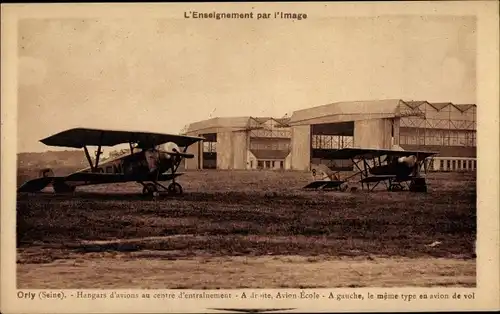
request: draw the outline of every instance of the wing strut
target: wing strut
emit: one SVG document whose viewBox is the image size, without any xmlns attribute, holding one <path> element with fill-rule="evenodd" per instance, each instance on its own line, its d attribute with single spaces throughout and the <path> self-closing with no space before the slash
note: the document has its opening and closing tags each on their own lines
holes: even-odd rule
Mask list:
<svg viewBox="0 0 500 314">
<path fill-rule="evenodd" d="M 93 163 L 88 150 L 87 146 L 84 146 L 84 151 L 88 162 L 91 168 L 91 171 L 94 172 L 94 168 Z"/>
<path fill-rule="evenodd" d="M 93 163 L 88 149 L 87 146 L 84 146 L 84 150 L 86 157 L 91 169 L 91 172 L 96 172 L 96 170 L 99 164 L 100 155 L 102 154 L 101 147 L 101 145 L 99 145 L 96 154 L 96 160 L 95 164 Z"/>
<path fill-rule="evenodd" d="M 102 154 L 101 148 L 101 144 L 100 146 L 99 144 L 98 149 L 96 153 L 96 162 L 94 168 L 97 168 L 99 164 L 100 155 Z"/>
</svg>

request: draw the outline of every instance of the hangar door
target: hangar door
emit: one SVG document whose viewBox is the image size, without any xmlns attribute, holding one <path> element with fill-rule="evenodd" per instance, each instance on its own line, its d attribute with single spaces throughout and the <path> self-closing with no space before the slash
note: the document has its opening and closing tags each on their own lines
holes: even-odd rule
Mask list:
<svg viewBox="0 0 500 314">
<path fill-rule="evenodd" d="M 217 153 L 216 149 L 217 139 L 217 133 L 209 133 L 205 134 L 201 134 L 205 139 L 203 142 L 203 149 L 202 168 L 205 169 L 216 169 L 217 165 Z"/>
<path fill-rule="evenodd" d="M 311 125 L 311 165 L 325 164 L 331 169 L 335 171 L 352 171 L 353 165 L 350 160 L 335 160 L 331 158 L 331 154 L 338 149 L 354 147 L 354 121 L 350 122 L 324 124 L 317 124 Z"/>
</svg>

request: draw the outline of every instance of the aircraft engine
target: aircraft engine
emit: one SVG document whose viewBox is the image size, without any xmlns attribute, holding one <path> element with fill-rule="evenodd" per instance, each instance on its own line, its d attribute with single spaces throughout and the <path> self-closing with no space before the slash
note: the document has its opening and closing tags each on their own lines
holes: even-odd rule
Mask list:
<svg viewBox="0 0 500 314">
<path fill-rule="evenodd" d="M 179 147 L 176 143 L 171 142 L 167 142 L 166 144 L 165 142 L 163 149 L 167 152 L 181 152 L 180 148 Z M 170 156 L 171 155 L 167 154 L 168 158 L 170 158 Z"/>
<path fill-rule="evenodd" d="M 417 159 L 414 155 L 410 155 L 412 156 L 402 157 L 398 158 L 398 163 L 401 163 L 407 165 L 409 167 L 414 167 L 417 161 Z"/>
</svg>

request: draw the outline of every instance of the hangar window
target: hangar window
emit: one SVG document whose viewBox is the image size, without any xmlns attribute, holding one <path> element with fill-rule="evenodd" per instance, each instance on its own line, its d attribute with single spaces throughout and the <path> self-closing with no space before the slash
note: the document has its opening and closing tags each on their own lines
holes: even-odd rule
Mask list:
<svg viewBox="0 0 500 314">
<path fill-rule="evenodd" d="M 453 146 L 458 146 L 458 132 L 454 132 L 450 131 L 450 144 L 448 145 Z"/>
<path fill-rule="evenodd" d="M 444 135 L 442 131 L 440 130 L 432 130 L 434 131 L 430 131 L 433 135 L 429 144 L 432 145 L 443 145 L 444 143 Z"/>
<path fill-rule="evenodd" d="M 449 160 L 447 160 L 447 170 L 450 170 L 451 168 L 451 161 Z"/>
<path fill-rule="evenodd" d="M 444 136 L 443 137 L 443 145 L 445 146 L 449 146 L 450 144 L 450 137 L 449 132 L 445 132 Z"/>
<path fill-rule="evenodd" d="M 203 142 L 203 152 L 216 152 L 216 142 L 210 142 L 207 141 Z"/>
<path fill-rule="evenodd" d="M 291 129 L 286 127 L 282 123 L 278 123 L 278 122 L 271 119 L 264 123 L 258 121 L 254 119 L 254 124 L 253 124 L 256 128 L 251 131 L 250 136 L 257 138 L 291 138 Z"/>
<path fill-rule="evenodd" d="M 438 133 L 436 137 L 435 145 L 444 145 L 444 135 L 442 131 Z"/>
<path fill-rule="evenodd" d="M 282 161 L 280 161 L 280 169 L 284 169 L 284 162 Z"/>
<path fill-rule="evenodd" d="M 418 144 L 421 145 L 425 145 L 426 138 L 424 137 L 426 136 L 419 136 L 418 139 Z"/>
<path fill-rule="evenodd" d="M 472 146 L 472 141 L 471 134 L 469 133 L 464 133 L 464 146 Z"/>
<path fill-rule="evenodd" d="M 415 136 L 410 136 L 408 139 L 407 145 L 408 144 L 417 144 L 417 137 Z"/>
<path fill-rule="evenodd" d="M 468 163 L 468 168 L 471 169 L 472 169 L 472 160 L 469 160 Z"/>
<path fill-rule="evenodd" d="M 477 163 L 475 159 L 473 162 L 473 169 L 476 169 L 477 167 Z"/>
<path fill-rule="evenodd" d="M 467 146 L 467 140 L 466 136 L 467 134 L 463 132 L 460 132 L 458 135 L 458 145 L 461 146 Z"/>
<path fill-rule="evenodd" d="M 312 135 L 312 141 L 311 145 L 313 149 L 336 149 L 353 147 L 353 136 L 331 135 Z"/>
<path fill-rule="evenodd" d="M 268 141 L 252 140 L 250 143 L 250 149 L 253 150 L 289 150 L 290 148 L 290 143 L 287 141 L 280 141 L 282 142 L 276 141 Z"/>
<path fill-rule="evenodd" d="M 440 170 L 444 170 L 444 160 L 440 160 Z"/>
<path fill-rule="evenodd" d="M 456 168 L 456 162 L 454 159 L 452 162 L 452 170 L 455 170 Z"/>
<path fill-rule="evenodd" d="M 264 168 L 264 162 L 260 160 L 258 162 L 258 168 L 260 169 Z"/>
<path fill-rule="evenodd" d="M 271 168 L 271 161 L 267 160 L 269 161 L 265 161 L 265 168 Z"/>
</svg>

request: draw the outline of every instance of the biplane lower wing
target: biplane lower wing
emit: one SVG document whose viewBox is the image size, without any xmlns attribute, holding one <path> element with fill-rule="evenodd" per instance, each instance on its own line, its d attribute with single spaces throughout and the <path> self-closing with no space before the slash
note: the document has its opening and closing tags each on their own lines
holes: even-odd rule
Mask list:
<svg viewBox="0 0 500 314">
<path fill-rule="evenodd" d="M 373 175 L 375 176 L 370 176 L 362 178 L 359 182 L 362 183 L 370 183 L 384 181 L 394 179 L 396 179 L 396 175 Z"/>
<path fill-rule="evenodd" d="M 89 184 L 98 184 L 128 182 L 134 181 L 132 182 L 161 181 L 169 181 L 177 177 L 182 175 L 184 173 L 166 174 L 155 175 L 153 174 L 135 174 L 131 175 L 119 174 L 93 173 L 89 173 L 81 172 L 72 174 L 64 178 L 64 181 L 69 182 L 89 182 Z"/>
<path fill-rule="evenodd" d="M 345 181 L 337 180 L 333 180 L 335 181 L 314 181 L 303 187 L 303 189 L 319 189 L 323 190 L 332 189 L 336 189 L 340 188 L 341 185 L 345 183 Z"/>
<path fill-rule="evenodd" d="M 362 183 L 370 183 L 382 181 L 391 180 L 395 182 L 399 182 L 410 181 L 414 178 L 413 176 L 403 177 L 398 177 L 395 175 L 376 175 L 372 176 L 369 176 L 364 178 L 359 181 Z"/>
<path fill-rule="evenodd" d="M 160 182 L 165 181 L 169 181 L 179 176 L 183 175 L 183 173 L 152 175 L 141 175 L 133 174 L 135 175 L 113 174 L 91 173 L 75 173 L 65 177 L 47 177 L 39 178 L 28 181 L 18 188 L 17 192 L 25 192 L 30 193 L 39 192 L 52 183 L 56 182 L 63 183 L 70 185 L 92 185 L 113 183 L 136 182 L 141 182 L 156 181 Z"/>
</svg>

